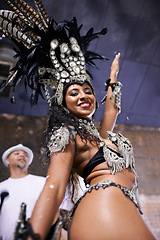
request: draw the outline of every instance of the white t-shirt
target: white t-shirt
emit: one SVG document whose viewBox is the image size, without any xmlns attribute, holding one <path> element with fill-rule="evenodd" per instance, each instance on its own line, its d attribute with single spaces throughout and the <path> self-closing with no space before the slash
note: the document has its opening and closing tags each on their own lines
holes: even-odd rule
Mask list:
<svg viewBox="0 0 160 240">
<path fill-rule="evenodd" d="M 0 237 L 2 237 L 2 240 L 14 240 L 14 234 L 16 226 L 20 211 L 20 207 L 23 202 L 27 205 L 26 208 L 26 219 L 30 218 L 35 204 L 42 190 L 45 183 L 46 178 L 29 174 L 25 177 L 16 179 L 10 178 L 0 183 L 0 194 L 3 192 L 8 192 L 9 194 L 4 200 L 1 210 L 0 215 Z M 60 204 L 60 209 L 71 210 L 73 206 L 73 205 L 71 201 L 68 189 L 66 189 L 66 191 L 65 196 L 61 205 Z M 80 182 L 79 197 L 80 197 L 85 189 L 85 186 L 83 181 L 81 177 L 80 178 Z"/>
<path fill-rule="evenodd" d="M 14 235 L 15 229 L 19 216 L 21 203 L 23 202 L 27 205 L 26 208 L 26 219 L 30 218 L 35 204 L 39 196 L 39 195 L 43 188 L 45 181 L 45 177 L 37 176 L 29 174 L 25 177 L 16 179 L 10 178 L 0 183 L 0 193 L 4 192 L 8 192 L 9 194 L 4 200 L 1 210 L 0 215 L 0 237 L 2 237 L 2 240 L 12 240 L 14 239 Z"/>
</svg>

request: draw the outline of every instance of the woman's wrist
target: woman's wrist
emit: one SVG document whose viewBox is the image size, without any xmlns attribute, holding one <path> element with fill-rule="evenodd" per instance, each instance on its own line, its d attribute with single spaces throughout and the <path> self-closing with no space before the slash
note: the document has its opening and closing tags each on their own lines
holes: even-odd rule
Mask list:
<svg viewBox="0 0 160 240">
<path fill-rule="evenodd" d="M 116 73 L 111 73 L 110 76 L 111 81 L 109 82 L 112 83 L 117 82 L 117 74 L 119 73 L 114 72 Z"/>
<path fill-rule="evenodd" d="M 106 88 L 105 90 L 108 91 L 108 88 L 111 87 L 112 91 L 111 97 L 110 95 L 109 97 L 112 101 L 115 97 L 115 108 L 119 109 L 118 110 L 118 113 L 122 112 L 121 111 L 121 90 L 122 84 L 120 82 L 116 81 L 114 82 L 110 80 L 112 79 L 108 79 L 105 84 Z M 102 99 L 101 103 L 104 103 L 105 102 L 107 98 L 107 93 L 103 99 Z"/>
</svg>

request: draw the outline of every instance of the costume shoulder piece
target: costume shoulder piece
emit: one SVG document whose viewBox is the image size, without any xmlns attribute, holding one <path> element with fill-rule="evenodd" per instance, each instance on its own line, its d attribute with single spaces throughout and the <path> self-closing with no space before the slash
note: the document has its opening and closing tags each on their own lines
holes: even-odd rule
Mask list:
<svg viewBox="0 0 160 240">
<path fill-rule="evenodd" d="M 69 127 L 64 126 L 61 126 L 61 127 L 54 131 L 54 133 L 52 134 L 48 143 L 48 147 L 51 155 L 51 153 L 57 153 L 61 151 L 62 152 L 64 151 L 66 146 L 69 142 L 70 139 L 75 139 L 76 133 L 76 132 L 72 126 L 67 126 Z"/>
</svg>

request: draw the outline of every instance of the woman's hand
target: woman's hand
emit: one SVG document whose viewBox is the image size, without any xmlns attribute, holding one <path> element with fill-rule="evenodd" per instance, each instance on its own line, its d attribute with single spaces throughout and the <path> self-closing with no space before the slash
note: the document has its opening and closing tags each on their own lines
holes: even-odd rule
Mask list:
<svg viewBox="0 0 160 240">
<path fill-rule="evenodd" d="M 111 71 L 110 76 L 111 82 L 116 82 L 117 78 L 117 75 L 119 71 L 119 63 L 120 53 L 118 53 L 115 57 L 112 63 L 111 67 Z"/>
<path fill-rule="evenodd" d="M 107 138 L 106 131 L 112 131 L 114 127 L 116 120 L 118 112 L 118 110 L 119 109 L 115 108 L 115 99 L 111 100 L 110 98 L 112 94 L 112 90 L 111 86 L 109 86 L 107 91 L 107 95 L 105 107 L 105 112 L 102 120 L 100 125 L 99 132 L 101 137 L 105 139 Z M 110 83 L 114 83 L 117 82 L 117 75 L 119 71 L 119 63 L 120 53 L 118 53 L 115 57 L 113 61 L 111 66 L 110 79 L 111 79 Z"/>
</svg>

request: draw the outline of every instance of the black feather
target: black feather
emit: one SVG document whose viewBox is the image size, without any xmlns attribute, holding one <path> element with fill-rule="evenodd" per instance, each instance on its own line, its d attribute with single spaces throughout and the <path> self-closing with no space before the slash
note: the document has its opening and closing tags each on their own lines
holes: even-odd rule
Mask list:
<svg viewBox="0 0 160 240">
<path fill-rule="evenodd" d="M 32 106 L 38 103 L 39 96 L 43 98 L 44 85 L 39 81 L 38 68 L 41 67 L 53 68 L 53 66 L 49 55 L 50 49 L 50 42 L 54 39 L 58 39 L 60 44 L 63 42 L 69 43 L 69 38 L 72 37 L 76 38 L 81 49 L 83 53 L 87 64 L 93 67 L 96 67 L 94 60 L 98 59 L 101 60 L 107 60 L 107 58 L 99 54 L 89 50 L 90 43 L 101 35 L 105 35 L 107 32 L 107 28 L 103 28 L 100 32 L 94 33 L 94 29 L 90 28 L 85 35 L 81 35 L 81 32 L 83 25 L 78 26 L 76 16 L 71 21 L 65 20 L 59 23 L 58 23 L 53 19 L 47 20 L 47 28 L 41 27 L 38 21 L 33 25 L 33 18 L 30 23 L 26 13 L 24 9 L 20 9 L 18 4 L 15 3 L 16 7 L 23 15 L 26 19 L 21 18 L 20 13 L 19 16 L 13 20 L 12 24 L 12 28 L 18 24 L 18 29 L 28 37 L 34 43 L 29 48 L 28 44 L 23 41 L 17 40 L 16 36 L 11 35 L 11 40 L 18 46 L 14 49 L 16 53 L 14 57 L 17 61 L 16 65 L 10 70 L 13 72 L 17 71 L 17 75 L 15 77 L 12 82 L 12 94 L 11 101 L 15 103 L 15 99 L 14 95 L 16 87 L 19 82 L 23 81 L 27 91 L 27 85 L 32 90 L 31 97 L 30 101 Z M 6 87 L 7 81 L 3 81 L 0 85 L 0 92 Z M 56 50 L 57 57 L 60 61 L 59 53 L 59 49 Z M 38 14 L 36 16 L 40 15 L 34 11 L 34 14 Z M 92 77 L 89 71 L 88 74 Z M 12 2 L 14 6 L 14 1 L 12 1 Z M 18 23 L 16 21 L 18 18 Z M 31 7 L 31 11 L 33 10 Z"/>
</svg>

